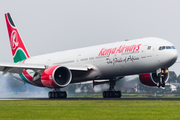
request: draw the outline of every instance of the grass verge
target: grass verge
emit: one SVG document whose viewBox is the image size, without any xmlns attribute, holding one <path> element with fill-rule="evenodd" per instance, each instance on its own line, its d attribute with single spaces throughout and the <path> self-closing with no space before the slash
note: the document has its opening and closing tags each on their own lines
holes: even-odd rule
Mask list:
<svg viewBox="0 0 180 120">
<path fill-rule="evenodd" d="M 19 100 L 17 100 L 12 101 L 0 101 L 0 119 L 7 120 L 22 120 L 26 119 L 45 120 L 57 120 L 55 119 L 62 120 L 102 120 L 106 119 L 109 120 L 117 120 L 121 119 L 126 120 L 136 120 L 134 119 L 143 120 L 162 120 L 179 119 L 180 117 L 179 111 L 180 109 L 180 101 L 115 101 L 111 100 L 107 101 L 100 100 L 88 101 L 58 101 L 54 100 L 44 101 Z"/>
</svg>

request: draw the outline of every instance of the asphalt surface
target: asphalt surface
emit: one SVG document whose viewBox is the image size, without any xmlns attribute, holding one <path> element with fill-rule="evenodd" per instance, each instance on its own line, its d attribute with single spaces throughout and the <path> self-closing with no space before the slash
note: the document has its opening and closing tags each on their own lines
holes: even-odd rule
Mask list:
<svg viewBox="0 0 180 120">
<path fill-rule="evenodd" d="M 0 98 L 0 100 L 156 100 L 154 101 L 159 100 L 178 100 L 179 102 L 180 98 L 72 98 L 60 99 L 56 99 L 52 98 L 54 99 L 44 98 Z"/>
</svg>

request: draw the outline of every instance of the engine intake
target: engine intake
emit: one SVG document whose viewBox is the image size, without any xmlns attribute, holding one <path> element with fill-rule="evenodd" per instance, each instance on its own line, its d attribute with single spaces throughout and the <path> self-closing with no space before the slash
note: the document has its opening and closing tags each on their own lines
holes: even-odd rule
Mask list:
<svg viewBox="0 0 180 120">
<path fill-rule="evenodd" d="M 159 76 L 155 73 L 145 73 L 147 74 L 143 74 L 139 75 L 140 82 L 145 85 L 150 86 L 157 86 L 157 82 L 160 81 L 160 76 Z M 162 79 L 162 80 L 165 84 L 168 80 L 169 78 L 169 72 L 165 73 L 164 72 Z"/>
<path fill-rule="evenodd" d="M 52 66 L 43 71 L 41 75 L 41 81 L 43 85 L 49 88 L 62 88 L 66 86 L 70 83 L 72 78 L 72 74 L 70 70 L 66 67 L 58 65 L 54 65 L 56 66 Z"/>
</svg>

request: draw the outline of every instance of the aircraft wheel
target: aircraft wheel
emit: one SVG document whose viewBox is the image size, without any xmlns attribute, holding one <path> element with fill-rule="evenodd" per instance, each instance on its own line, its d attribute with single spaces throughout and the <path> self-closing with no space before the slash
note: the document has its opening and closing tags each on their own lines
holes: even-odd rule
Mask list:
<svg viewBox="0 0 180 120">
<path fill-rule="evenodd" d="M 62 95 L 61 99 L 62 98 L 65 98 L 65 92 L 63 90 Z"/>
<path fill-rule="evenodd" d="M 114 96 L 113 94 L 114 98 L 118 98 L 118 94 L 119 96 L 118 91 L 114 91 Z"/>
<path fill-rule="evenodd" d="M 49 98 L 52 98 L 52 92 L 49 92 L 48 95 Z"/>
<path fill-rule="evenodd" d="M 118 91 L 118 98 L 121 98 L 121 91 Z"/>
<path fill-rule="evenodd" d="M 109 98 L 110 98 L 110 92 L 108 91 L 106 91 L 106 97 Z"/>
<path fill-rule="evenodd" d="M 121 98 L 121 91 L 103 91 L 102 96 L 103 94 L 103 98 Z"/>
<path fill-rule="evenodd" d="M 113 91 L 109 91 L 109 98 L 113 98 L 114 96 L 114 92 Z"/>
<path fill-rule="evenodd" d="M 65 91 L 61 92 L 57 91 L 58 92 L 49 92 L 48 95 L 49 98 L 67 98 L 67 92 Z"/>
<path fill-rule="evenodd" d="M 55 92 L 52 92 L 52 98 L 55 98 Z"/>
<path fill-rule="evenodd" d="M 160 87 L 160 83 L 158 81 L 157 83 L 157 87 Z"/>
<path fill-rule="evenodd" d="M 55 98 L 58 98 L 59 97 L 58 92 L 53 93 L 55 94 Z"/>
<path fill-rule="evenodd" d="M 165 87 L 165 81 L 163 81 L 162 86 L 163 87 Z"/>
<path fill-rule="evenodd" d="M 103 91 L 102 96 L 103 94 L 103 98 L 121 98 L 121 91 Z"/>
<path fill-rule="evenodd" d="M 103 91 L 103 98 L 106 98 L 106 91 Z"/>
<path fill-rule="evenodd" d="M 58 92 L 58 98 L 62 98 L 62 92 Z"/>
<path fill-rule="evenodd" d="M 64 91 L 64 97 L 62 98 L 67 98 L 67 93 L 68 92 Z"/>
</svg>

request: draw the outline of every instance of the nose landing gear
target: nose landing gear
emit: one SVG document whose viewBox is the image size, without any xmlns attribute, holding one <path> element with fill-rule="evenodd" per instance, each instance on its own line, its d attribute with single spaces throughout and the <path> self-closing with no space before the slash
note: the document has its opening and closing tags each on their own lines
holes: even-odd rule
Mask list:
<svg viewBox="0 0 180 120">
<path fill-rule="evenodd" d="M 157 82 L 157 87 L 165 87 L 165 82 L 166 78 L 165 80 L 165 74 L 169 73 L 168 72 L 168 69 L 166 68 L 162 69 L 161 69 L 157 71 L 157 76 L 158 74 L 159 78 Z M 158 73 L 158 71 L 159 71 L 159 72 Z"/>
</svg>

